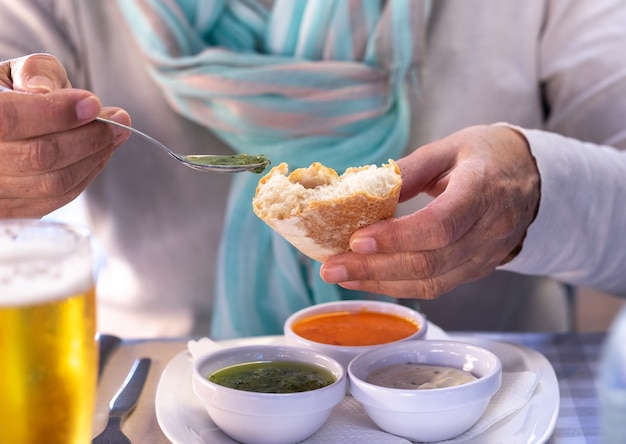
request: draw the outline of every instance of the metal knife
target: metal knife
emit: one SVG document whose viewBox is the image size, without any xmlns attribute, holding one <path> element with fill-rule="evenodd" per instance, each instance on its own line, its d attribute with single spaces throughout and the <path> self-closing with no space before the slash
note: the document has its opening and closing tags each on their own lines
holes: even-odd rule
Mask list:
<svg viewBox="0 0 626 444">
<path fill-rule="evenodd" d="M 110 410 L 108 423 L 103 432 L 98 435 L 92 442 L 92 444 L 130 444 L 131 442 L 124 434 L 121 430 L 121 423 L 136 405 L 146 380 L 151 362 L 150 358 L 142 358 L 136 359 L 124 382 L 112 399 L 109 406 Z"/>
</svg>

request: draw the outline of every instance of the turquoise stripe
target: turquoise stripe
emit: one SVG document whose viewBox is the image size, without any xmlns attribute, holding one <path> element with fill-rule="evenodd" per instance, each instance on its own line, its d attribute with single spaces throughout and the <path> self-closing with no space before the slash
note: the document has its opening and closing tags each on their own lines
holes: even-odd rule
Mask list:
<svg viewBox="0 0 626 444">
<path fill-rule="evenodd" d="M 269 14 L 262 6 L 253 0 L 247 0 L 243 1 L 232 1 L 228 3 L 229 10 L 233 17 L 244 26 L 247 28 L 260 39 L 263 39 L 266 31 Z"/>
<path fill-rule="evenodd" d="M 220 18 L 218 28 L 208 36 L 210 43 L 234 51 L 240 51 L 245 52 L 260 45 L 261 40 L 260 36 L 256 35 L 251 29 L 245 26 L 234 17 L 231 11 L 226 9 Z"/>
<path fill-rule="evenodd" d="M 412 58 L 413 42 L 413 35 L 410 28 L 410 24 L 404 16 L 411 9 L 408 3 L 412 0 L 395 0 L 389 3 L 389 7 L 391 8 L 394 33 L 393 34 L 394 68 L 398 68 L 401 73 L 400 81 L 404 80 L 404 74 L 409 66 Z"/>
<path fill-rule="evenodd" d="M 339 60 L 354 60 L 354 50 L 351 24 L 349 18 L 349 3 L 346 1 L 341 1 L 336 4 L 331 26 L 333 30 L 334 46 L 332 54 L 334 59 Z"/>
<path fill-rule="evenodd" d="M 370 35 L 375 36 L 375 32 L 380 16 L 381 18 L 382 11 L 380 5 L 381 2 L 377 0 L 364 0 L 362 13 L 363 11 L 364 20 L 367 25 L 368 29 L 371 29 Z M 377 42 L 375 38 L 370 38 L 367 43 L 367 46 L 363 62 L 371 66 L 376 66 L 377 64 L 376 44 Z"/>
<path fill-rule="evenodd" d="M 382 13 L 381 4 L 380 0 L 364 0 L 361 8 L 364 19 L 366 26 L 370 31 L 367 35 L 372 35 L 378 23 L 378 21 Z"/>
<path fill-rule="evenodd" d="M 300 25 L 306 6 L 307 0 L 276 0 L 274 9 L 270 16 L 268 26 L 268 30 L 277 29 L 283 30 L 283 34 L 266 35 L 264 49 L 271 48 L 271 53 L 285 56 L 294 54 L 298 42 Z M 284 17 L 291 17 L 285 23 Z"/>
<path fill-rule="evenodd" d="M 169 24 L 170 30 L 175 35 L 176 45 L 180 52 L 179 56 L 185 56 L 197 53 L 205 47 L 204 43 L 195 33 L 191 32 L 191 29 L 188 23 L 181 22 L 178 17 L 170 13 L 170 9 L 160 1 L 150 0 L 155 10 L 165 22 Z"/>
<path fill-rule="evenodd" d="M 300 24 L 299 37 L 298 44 L 293 55 L 298 58 L 313 60 L 321 58 L 324 44 L 329 26 L 337 0 L 308 0 L 304 16 Z"/>
<path fill-rule="evenodd" d="M 211 29 L 215 26 L 226 4 L 226 0 L 188 0 L 189 6 L 185 7 L 187 17 L 192 21 L 195 29 L 203 39 L 206 37 Z"/>
<path fill-rule="evenodd" d="M 143 15 L 141 10 L 135 2 L 125 2 L 119 1 L 119 6 L 122 13 L 128 22 L 132 23 L 132 30 L 139 43 L 150 53 L 156 53 L 165 54 L 167 50 L 167 44 L 163 41 L 162 36 L 155 33 L 148 20 L 148 18 Z"/>
</svg>

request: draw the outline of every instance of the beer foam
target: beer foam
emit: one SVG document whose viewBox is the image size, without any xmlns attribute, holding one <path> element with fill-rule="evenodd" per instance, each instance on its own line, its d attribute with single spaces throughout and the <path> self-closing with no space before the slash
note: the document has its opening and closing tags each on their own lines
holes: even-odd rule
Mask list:
<svg viewBox="0 0 626 444">
<path fill-rule="evenodd" d="M 89 290 L 93 284 L 90 250 L 86 248 L 79 254 L 67 255 L 67 246 L 61 247 L 43 244 L 35 245 L 28 244 L 16 246 L 14 242 L 8 241 L 0 238 L 0 306 L 17 305 L 25 305 L 64 298 Z"/>
</svg>

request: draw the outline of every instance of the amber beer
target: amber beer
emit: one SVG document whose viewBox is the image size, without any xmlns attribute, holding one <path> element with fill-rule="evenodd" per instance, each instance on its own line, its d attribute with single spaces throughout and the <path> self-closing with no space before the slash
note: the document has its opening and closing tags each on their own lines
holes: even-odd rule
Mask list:
<svg viewBox="0 0 626 444">
<path fill-rule="evenodd" d="M 95 302 L 89 235 L 86 230 L 67 225 L 31 220 L 0 221 L 0 444 L 82 444 L 91 442 L 97 373 Z"/>
</svg>

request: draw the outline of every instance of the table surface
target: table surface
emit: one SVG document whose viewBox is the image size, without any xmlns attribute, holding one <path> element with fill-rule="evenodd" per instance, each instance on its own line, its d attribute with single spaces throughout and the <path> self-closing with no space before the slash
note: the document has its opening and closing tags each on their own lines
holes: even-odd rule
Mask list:
<svg viewBox="0 0 626 444">
<path fill-rule="evenodd" d="M 554 444 L 600 443 L 599 412 L 599 403 L 596 388 L 596 368 L 602 343 L 605 337 L 604 333 L 463 333 L 463 336 L 473 335 L 494 340 L 518 343 L 542 353 L 551 363 L 558 377 L 561 400 L 559 415 L 553 435 L 547 443 Z M 157 444 L 170 442 L 161 431 L 156 418 L 154 401 L 157 386 L 162 372 L 171 359 L 185 349 L 187 338 L 166 338 L 162 339 L 123 340 L 106 362 L 99 385 L 94 424 L 94 437 L 105 427 L 108 417 L 108 403 L 123 381 L 134 360 L 140 357 L 151 357 L 152 363 L 149 376 L 136 408 L 124 422 L 123 430 L 135 444 L 148 443 Z"/>
</svg>

